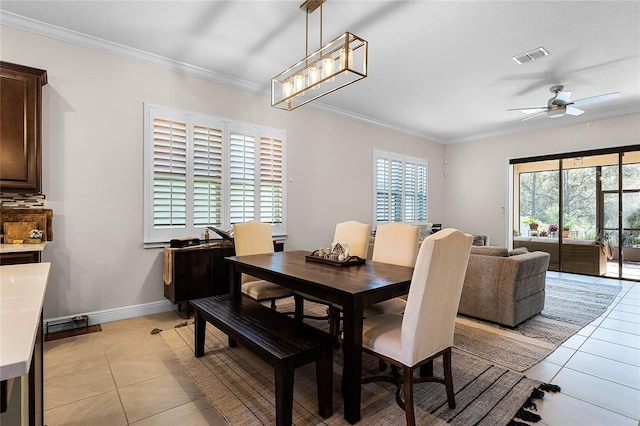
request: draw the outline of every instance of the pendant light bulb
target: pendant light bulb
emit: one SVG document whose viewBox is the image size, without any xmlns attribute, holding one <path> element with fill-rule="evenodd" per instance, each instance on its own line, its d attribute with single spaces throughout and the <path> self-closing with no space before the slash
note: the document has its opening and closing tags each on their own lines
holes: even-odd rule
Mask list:
<svg viewBox="0 0 640 426">
<path fill-rule="evenodd" d="M 333 75 L 334 73 L 334 59 L 329 56 L 325 57 L 322 61 L 322 75 L 323 79 Z M 334 80 L 333 76 L 331 78 L 326 81 L 330 82 L 334 81 Z"/>
<path fill-rule="evenodd" d="M 300 74 L 296 74 L 294 77 L 294 93 L 297 93 L 297 96 L 303 96 L 304 94 L 305 83 L 305 79 L 304 75 Z"/>
<path fill-rule="evenodd" d="M 293 85 L 294 84 L 289 81 L 285 81 L 282 85 L 282 98 L 285 99 L 291 96 L 293 92 Z"/>
<path fill-rule="evenodd" d="M 348 54 L 346 53 L 344 47 L 340 52 L 340 70 L 344 70 L 353 66 L 353 51 L 352 49 L 348 49 Z"/>
<path fill-rule="evenodd" d="M 319 86 L 317 83 L 320 79 L 320 69 L 314 65 L 311 65 L 308 70 L 308 74 L 309 84 L 311 87 L 311 89 L 315 90 L 319 88 Z"/>
</svg>

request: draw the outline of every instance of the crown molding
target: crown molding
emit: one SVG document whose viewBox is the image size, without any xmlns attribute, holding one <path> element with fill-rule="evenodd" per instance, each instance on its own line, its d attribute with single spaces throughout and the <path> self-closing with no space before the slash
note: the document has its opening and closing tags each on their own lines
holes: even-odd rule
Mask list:
<svg viewBox="0 0 640 426">
<path fill-rule="evenodd" d="M 266 93 L 264 86 L 225 75 L 209 70 L 133 48 L 88 35 L 5 11 L 0 12 L 0 24 L 9 26 L 80 46 L 108 53 L 143 63 L 197 77 L 217 83 L 262 95 Z"/>
</svg>

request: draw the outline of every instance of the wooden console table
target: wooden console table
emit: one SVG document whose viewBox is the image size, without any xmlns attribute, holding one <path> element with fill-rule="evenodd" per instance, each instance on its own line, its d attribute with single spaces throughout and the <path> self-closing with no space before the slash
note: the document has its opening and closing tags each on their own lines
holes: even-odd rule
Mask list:
<svg viewBox="0 0 640 426">
<path fill-rule="evenodd" d="M 172 302 L 181 305 L 186 303 L 188 308 L 188 301 L 200 298 L 229 293 L 230 283 L 229 264 L 224 262 L 224 257 L 235 256 L 235 248 L 232 242 L 226 241 L 189 247 L 170 249 L 171 256 L 169 277 L 165 276 L 164 296 Z M 274 251 L 283 251 L 284 243 L 280 241 L 274 241 Z"/>
</svg>

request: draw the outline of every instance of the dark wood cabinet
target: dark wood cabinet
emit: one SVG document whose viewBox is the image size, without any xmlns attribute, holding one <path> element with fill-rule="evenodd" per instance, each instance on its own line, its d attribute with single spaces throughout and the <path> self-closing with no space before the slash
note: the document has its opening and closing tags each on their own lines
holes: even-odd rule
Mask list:
<svg viewBox="0 0 640 426">
<path fill-rule="evenodd" d="M 26 252 L 18 252 L 4 253 L 0 254 L 0 265 L 9 265 L 29 263 L 37 263 L 41 262 L 41 251 L 28 251 Z"/>
<path fill-rule="evenodd" d="M 190 300 L 229 292 L 229 280 L 228 265 L 225 264 L 224 257 L 233 256 L 235 252 L 233 244 L 228 243 L 219 245 L 206 247 L 198 246 L 171 250 L 172 274 L 171 283 L 164 286 L 164 296 L 174 303 L 181 304 Z"/>
<path fill-rule="evenodd" d="M 21 65 L 0 61 L 0 178 L 0 192 L 14 192 L 41 193 L 41 167 L 42 150 L 41 145 L 42 128 L 41 121 L 42 99 L 42 88 L 47 82 L 47 71 Z"/>
<path fill-rule="evenodd" d="M 223 243 L 214 243 L 207 247 L 202 245 L 177 249 L 171 249 L 171 284 L 164 284 L 164 296 L 173 303 L 182 304 L 191 300 L 216 295 L 229 293 L 230 285 L 229 264 L 223 258 L 236 255 L 233 243 L 229 242 Z M 284 243 L 280 241 L 274 241 L 274 251 L 283 251 Z"/>
</svg>

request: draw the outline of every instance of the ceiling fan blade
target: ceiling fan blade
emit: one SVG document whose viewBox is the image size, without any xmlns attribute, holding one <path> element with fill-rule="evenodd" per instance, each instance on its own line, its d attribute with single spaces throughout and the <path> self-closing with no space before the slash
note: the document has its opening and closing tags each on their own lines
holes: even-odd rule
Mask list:
<svg viewBox="0 0 640 426">
<path fill-rule="evenodd" d="M 534 118 L 543 114 L 546 113 L 546 110 L 544 110 L 537 113 L 524 118 L 520 121 L 526 121 L 530 119 Z"/>
<path fill-rule="evenodd" d="M 567 106 L 566 109 L 566 114 L 574 116 L 577 116 L 582 114 L 586 111 L 573 107 L 574 106 Z"/>
<path fill-rule="evenodd" d="M 561 91 L 560 93 L 559 91 L 555 97 L 556 102 L 557 101 L 568 102 L 572 92 L 565 91 Z"/>
<path fill-rule="evenodd" d="M 591 103 L 617 98 L 620 94 L 619 92 L 615 92 L 613 93 L 605 94 L 592 97 L 575 100 L 569 104 L 576 106 L 583 105 L 585 105 Z"/>
<path fill-rule="evenodd" d="M 542 107 L 517 108 L 513 109 L 508 109 L 505 111 L 521 111 L 524 113 L 528 114 L 536 112 L 538 112 L 541 110 L 546 110 L 549 108 L 545 106 L 541 106 Z"/>
</svg>

